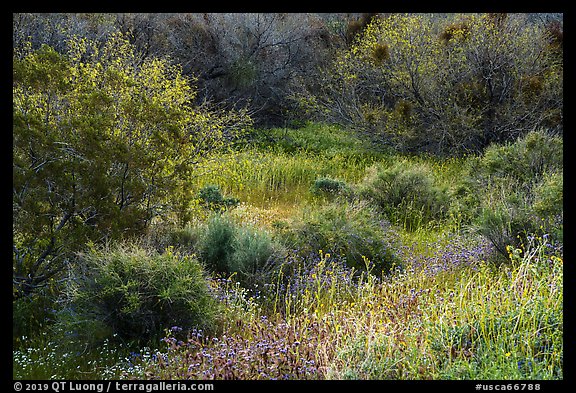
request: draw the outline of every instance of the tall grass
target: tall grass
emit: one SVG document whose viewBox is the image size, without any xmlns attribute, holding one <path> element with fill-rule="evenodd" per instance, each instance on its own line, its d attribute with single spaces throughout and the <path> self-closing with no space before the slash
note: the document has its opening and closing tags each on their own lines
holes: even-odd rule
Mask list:
<svg viewBox="0 0 576 393">
<path fill-rule="evenodd" d="M 349 183 L 359 182 L 365 174 L 365 168 L 386 157 L 383 153 L 375 151 L 363 141 L 349 131 L 326 125 L 310 124 L 299 130 L 285 129 L 276 129 L 255 131 L 255 140 L 241 149 L 224 154 L 219 154 L 200 165 L 195 176 L 189 180 L 191 188 L 198 190 L 207 185 L 212 184 L 218 185 L 224 194 L 233 195 L 249 205 L 261 208 L 280 208 L 289 214 L 295 205 L 313 202 L 314 198 L 309 191 L 314 181 L 322 177 L 336 178 Z"/>
<path fill-rule="evenodd" d="M 261 316 L 250 320 L 242 330 L 221 339 L 203 338 L 170 345 L 162 362 L 147 362 L 146 372 L 159 378 L 208 378 L 213 377 L 259 379 L 282 378 L 347 379 L 563 379 L 563 373 L 563 301 L 562 256 L 543 239 L 535 239 L 523 249 L 510 250 L 511 263 L 497 268 L 484 262 L 482 253 L 468 256 L 466 263 L 454 263 L 447 254 L 444 269 L 430 270 L 417 265 L 393 277 L 381 278 L 365 272 L 359 275 L 337 263 L 326 253 L 312 269 L 297 272 L 288 284 L 273 291 L 274 312 L 260 310 Z"/>
<path fill-rule="evenodd" d="M 563 379 L 563 251 L 548 235 L 523 237 L 524 243 L 505 248 L 507 263 L 491 264 L 494 245 L 467 228 L 479 211 L 480 192 L 460 180 L 466 175 L 468 158 L 443 159 L 377 152 L 343 129 L 311 124 L 299 130 L 275 129 L 258 134 L 251 145 L 226 153 L 219 153 L 197 167 L 197 173 L 189 179 L 190 193 L 198 195 L 205 186 L 217 186 L 222 195 L 241 202 L 226 211 L 235 229 L 231 233 L 214 231 L 209 237 L 196 229 L 210 224 L 213 212 L 200 203 L 191 207 L 195 220 L 187 228 L 165 223 L 150 234 L 151 247 L 160 255 L 172 247 L 179 253 L 208 260 L 206 250 L 226 251 L 213 259 L 213 265 L 228 262 L 218 273 L 206 277 L 210 295 L 219 303 L 218 328 L 210 333 L 197 329 L 187 332 L 177 325 L 167 329 L 164 339 L 138 351 L 120 346 L 95 348 L 86 353 L 60 345 L 51 338 L 26 343 L 13 352 L 14 378 L 44 378 L 278 379 Z M 441 189 L 441 202 L 450 199 L 438 215 L 420 211 L 415 201 L 390 207 L 386 201 L 380 211 L 359 191 L 370 182 L 371 167 L 402 176 L 402 168 L 416 168 L 415 176 L 433 201 Z M 541 183 L 535 206 L 544 212 L 554 208 L 561 199 L 561 172 Z M 282 240 L 283 248 L 270 265 L 270 244 Z M 242 280 L 242 272 L 253 273 L 256 279 Z M 399 265 L 387 259 L 388 252 L 399 259 Z M 414 187 L 416 197 L 424 194 Z M 384 265 L 385 275 L 376 268 Z"/>
</svg>

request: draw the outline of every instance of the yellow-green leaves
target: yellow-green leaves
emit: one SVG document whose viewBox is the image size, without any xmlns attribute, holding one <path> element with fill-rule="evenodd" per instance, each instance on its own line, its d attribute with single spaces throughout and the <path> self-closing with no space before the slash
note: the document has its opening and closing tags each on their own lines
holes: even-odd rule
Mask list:
<svg viewBox="0 0 576 393">
<path fill-rule="evenodd" d="M 192 169 L 210 151 L 220 148 L 236 138 L 251 121 L 245 112 L 227 112 L 194 105 L 195 89 L 190 80 L 182 76 L 180 67 L 169 63 L 167 59 L 138 59 L 131 44 L 121 34 L 112 34 L 102 46 L 84 38 L 73 38 L 68 41 L 68 52 L 61 55 L 48 45 L 34 51 L 29 44 L 14 54 L 13 112 L 14 194 L 14 230 L 21 240 L 17 246 L 17 254 L 30 253 L 30 263 L 20 263 L 15 274 L 15 282 L 24 284 L 26 277 L 49 278 L 43 267 L 49 268 L 51 275 L 58 271 L 58 262 L 53 262 L 63 253 L 75 251 L 88 240 L 123 237 L 140 233 L 154 217 L 186 213 L 178 208 L 192 198 L 184 191 Z"/>
</svg>

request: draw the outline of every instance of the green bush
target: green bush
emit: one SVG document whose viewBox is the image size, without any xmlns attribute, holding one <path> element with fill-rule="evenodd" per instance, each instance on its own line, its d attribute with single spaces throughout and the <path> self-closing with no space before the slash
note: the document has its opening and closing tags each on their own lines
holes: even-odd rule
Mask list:
<svg viewBox="0 0 576 393">
<path fill-rule="evenodd" d="M 533 131 L 512 143 L 501 145 L 494 144 L 487 148 L 476 164 L 477 177 L 485 181 L 490 178 L 511 178 L 529 186 L 534 182 L 539 180 L 545 172 L 555 171 L 563 167 L 563 138 L 550 135 L 543 131 Z"/>
<path fill-rule="evenodd" d="M 288 229 L 281 232 L 281 236 L 288 247 L 295 250 L 301 255 L 305 257 L 316 254 L 321 250 L 326 253 L 330 253 L 334 257 L 344 259 L 347 266 L 360 270 L 366 270 L 366 260 L 370 261 L 375 272 L 388 271 L 395 266 L 400 266 L 400 261 L 394 253 L 390 243 L 389 223 L 380 219 L 377 212 L 372 209 L 366 202 L 360 201 L 348 202 L 340 201 L 336 203 L 331 203 L 313 210 L 306 212 L 302 218 L 292 223 Z"/>
<path fill-rule="evenodd" d="M 159 253 L 163 253 L 166 249 L 171 248 L 183 254 L 192 254 L 196 253 L 197 245 L 199 241 L 200 235 L 196 227 L 189 224 L 183 227 L 174 223 L 166 222 L 152 224 L 141 238 L 141 242 L 147 247 L 155 250 Z"/>
<path fill-rule="evenodd" d="M 234 244 L 236 233 L 236 227 L 228 215 L 224 214 L 216 214 L 211 216 L 206 225 L 201 231 L 200 241 L 198 246 L 199 250 L 199 254 L 202 260 L 208 269 L 214 272 L 225 273 L 229 273 L 232 271 L 231 266 L 231 262 L 234 251 Z"/>
<path fill-rule="evenodd" d="M 78 37 L 67 40 L 64 55 L 45 44 L 35 51 L 29 44 L 13 52 L 13 284 L 15 297 L 27 296 L 46 285 L 51 278 L 62 279 L 58 275 L 65 270 L 67 260 L 89 240 L 96 242 L 106 239 L 111 241 L 140 235 L 154 219 L 174 216 L 184 222 L 188 219 L 187 208 L 193 197 L 184 187 L 202 157 L 227 145 L 242 134 L 244 127 L 252 123 L 247 115 L 192 104 L 197 91 L 193 80 L 182 75 L 181 67 L 162 58 L 148 58 L 137 61 L 137 50 L 122 34 L 109 34 L 104 42 L 98 42 Z"/>
<path fill-rule="evenodd" d="M 331 196 L 339 195 L 343 195 L 349 193 L 350 189 L 348 185 L 344 181 L 327 177 L 321 177 L 316 179 L 311 187 L 311 192 L 316 195 Z"/>
<path fill-rule="evenodd" d="M 506 245 L 518 247 L 524 242 L 528 234 L 551 234 L 553 241 L 562 241 L 563 225 L 563 142 L 561 138 L 552 136 L 540 131 L 534 131 L 512 144 L 490 146 L 484 155 L 470 162 L 470 182 L 473 192 L 477 193 L 480 207 L 476 225 L 480 233 L 490 240 L 503 257 L 507 259 Z"/>
<path fill-rule="evenodd" d="M 250 285 L 260 273 L 264 273 L 269 264 L 273 264 L 274 258 L 282 253 L 280 245 L 273 241 L 272 237 L 265 231 L 249 226 L 241 226 L 236 223 L 226 214 L 215 214 L 208 221 L 204 228 L 200 228 L 201 233 L 198 248 L 200 257 L 208 269 L 217 273 L 228 275 L 236 274 L 236 278 L 243 284 Z"/>
<path fill-rule="evenodd" d="M 553 172 L 544 174 L 541 182 L 534 187 L 534 198 L 533 207 L 536 214 L 541 220 L 543 224 L 557 240 L 563 238 L 563 172 Z"/>
<path fill-rule="evenodd" d="M 169 249 L 162 253 L 158 253 L 134 244 L 94 248 L 79 256 L 75 274 L 75 280 L 71 281 L 67 293 L 68 297 L 64 308 L 59 317 L 60 330 L 72 338 L 77 338 L 81 342 L 95 344 L 114 335 L 124 340 L 144 340 L 160 336 L 165 329 L 174 326 L 186 328 L 200 328 L 212 332 L 215 327 L 217 304 L 211 295 L 202 265 L 194 257 L 174 253 Z"/>
<path fill-rule="evenodd" d="M 211 210 L 224 210 L 228 208 L 237 206 L 239 203 L 239 199 L 232 197 L 224 197 L 221 192 L 220 188 L 216 185 L 207 185 L 200 190 L 198 196 L 204 206 Z"/>
<path fill-rule="evenodd" d="M 14 299 L 12 305 L 12 318 L 13 344 L 14 348 L 26 343 L 21 341 L 23 337 L 27 338 L 32 337 L 40 332 L 44 332 L 51 326 L 54 321 L 57 307 L 57 298 L 54 288 L 50 287 L 40 289 L 29 296 Z"/>
<path fill-rule="evenodd" d="M 371 173 L 367 176 L 361 188 L 361 195 L 369 199 L 385 213 L 392 222 L 403 227 L 408 230 L 414 230 L 426 223 L 445 218 L 449 209 L 449 196 L 446 189 L 436 185 L 433 175 L 429 169 L 422 165 L 400 161 L 386 168 L 379 167 L 371 169 Z"/>
</svg>

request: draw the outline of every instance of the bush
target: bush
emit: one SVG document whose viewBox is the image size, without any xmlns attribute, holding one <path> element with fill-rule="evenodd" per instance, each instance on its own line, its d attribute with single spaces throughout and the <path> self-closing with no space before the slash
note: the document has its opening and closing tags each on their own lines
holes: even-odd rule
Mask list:
<svg viewBox="0 0 576 393">
<path fill-rule="evenodd" d="M 249 285 L 255 280 L 257 275 L 264 272 L 268 264 L 273 262 L 274 258 L 282 252 L 280 247 L 265 231 L 248 226 L 239 226 L 227 214 L 215 214 L 210 218 L 205 227 L 200 229 L 201 233 L 198 247 L 201 258 L 209 270 L 226 275 L 236 274 L 236 278 L 245 285 Z"/>
<path fill-rule="evenodd" d="M 545 173 L 542 179 L 534 188 L 534 199 L 533 206 L 535 214 L 546 222 L 546 227 L 553 228 L 552 232 L 557 232 L 556 237 L 562 239 L 563 215 L 563 172 Z"/>
<path fill-rule="evenodd" d="M 183 254 L 195 254 L 200 235 L 197 229 L 193 226 L 189 224 L 183 227 L 175 223 L 165 222 L 152 224 L 140 240 L 145 247 L 155 250 L 159 253 L 163 252 L 167 249 L 171 248 Z"/>
<path fill-rule="evenodd" d="M 200 256 L 208 270 L 220 273 L 229 273 L 232 271 L 231 266 L 231 262 L 234 249 L 234 241 L 236 234 L 236 227 L 228 215 L 222 214 L 223 215 L 215 214 L 209 220 L 206 225 L 201 231 L 200 239 L 198 247 Z"/>
<path fill-rule="evenodd" d="M 36 51 L 29 44 L 13 52 L 13 252 L 13 284 L 15 297 L 28 296 L 65 270 L 67 260 L 89 240 L 96 242 L 105 239 L 112 241 L 140 235 L 154 219 L 176 216 L 182 221 L 188 220 L 187 208 L 192 197 L 183 186 L 206 153 L 220 149 L 240 136 L 251 121 L 245 113 L 213 109 L 192 104 L 197 92 L 195 80 L 183 76 L 181 67 L 163 58 L 140 58 L 133 46 L 122 34 L 107 34 L 106 42 L 97 42 L 77 37 L 67 40 L 65 55 L 44 44 Z"/>
<path fill-rule="evenodd" d="M 370 200 L 384 212 L 392 222 L 403 227 L 408 230 L 415 230 L 423 224 L 446 217 L 449 207 L 449 196 L 446 190 L 436 185 L 433 175 L 427 167 L 400 161 L 387 168 L 371 168 L 372 172 L 367 176 L 361 188 L 361 194 Z"/>
<path fill-rule="evenodd" d="M 295 221 L 288 229 L 283 231 L 281 235 L 285 243 L 304 257 L 316 254 L 321 250 L 326 253 L 330 253 L 334 257 L 344 259 L 347 266 L 360 270 L 366 270 L 366 259 L 371 262 L 371 267 L 375 272 L 388 271 L 395 266 L 400 266 L 400 261 L 392 250 L 389 240 L 388 223 L 379 219 L 378 214 L 366 202 L 341 202 L 331 203 L 311 211 L 300 220 Z"/>
<path fill-rule="evenodd" d="M 563 138 L 550 135 L 543 131 L 533 131 L 512 143 L 501 145 L 494 144 L 487 148 L 484 153 L 478 160 L 474 169 L 477 173 L 476 178 L 485 182 L 491 178 L 495 179 L 510 178 L 530 186 L 541 178 L 545 172 L 555 171 L 563 167 Z"/>
<path fill-rule="evenodd" d="M 346 182 L 328 177 L 321 177 L 316 179 L 311 187 L 311 192 L 316 195 L 331 196 L 346 194 L 350 192 L 350 189 Z"/>
<path fill-rule="evenodd" d="M 65 308 L 59 315 L 59 323 L 63 332 L 86 343 L 97 344 L 102 340 L 117 335 L 120 339 L 135 340 L 144 340 L 159 336 L 167 328 L 173 326 L 204 329 L 208 331 L 214 331 L 217 306 L 216 301 L 212 298 L 202 265 L 193 257 L 174 253 L 169 249 L 162 253 L 158 253 L 134 244 L 126 246 L 122 245 L 94 248 L 79 256 L 75 277 L 68 289 L 68 296 Z"/>
<path fill-rule="evenodd" d="M 470 172 L 472 191 L 479 195 L 480 213 L 476 221 L 478 231 L 491 241 L 503 257 L 507 258 L 506 246 L 519 247 L 525 240 L 527 235 L 536 233 L 540 234 L 547 233 L 553 236 L 552 240 L 562 242 L 563 224 L 563 143 L 562 139 L 542 132 L 533 132 L 511 144 L 490 146 L 483 156 L 471 161 Z"/>
<path fill-rule="evenodd" d="M 207 185 L 200 190 L 198 196 L 201 201 L 208 209 L 213 210 L 225 210 L 228 208 L 237 206 L 239 203 L 239 199 L 232 197 L 223 197 L 220 188 L 216 185 Z"/>
</svg>

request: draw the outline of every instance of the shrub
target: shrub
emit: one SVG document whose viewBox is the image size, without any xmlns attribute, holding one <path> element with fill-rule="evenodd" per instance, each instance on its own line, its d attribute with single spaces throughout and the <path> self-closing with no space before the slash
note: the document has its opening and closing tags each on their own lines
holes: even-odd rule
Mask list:
<svg viewBox="0 0 576 393">
<path fill-rule="evenodd" d="M 192 254 L 196 253 L 197 246 L 199 241 L 200 235 L 196 227 L 189 224 L 183 227 L 174 223 L 166 222 L 152 224 L 140 240 L 145 247 L 155 250 L 159 253 L 171 248 L 183 254 Z"/>
<path fill-rule="evenodd" d="M 236 223 L 226 214 L 215 214 L 210 218 L 205 227 L 200 229 L 201 233 L 198 247 L 201 258 L 209 270 L 226 275 L 236 274 L 236 278 L 243 284 L 250 285 L 255 280 L 257 275 L 264 272 L 268 263 L 272 263 L 275 257 L 281 253 L 281 248 L 271 237 L 267 232 L 247 225 L 240 226 Z"/>
<path fill-rule="evenodd" d="M 346 182 L 328 177 L 321 177 L 316 179 L 311 187 L 311 192 L 316 195 L 331 196 L 346 194 L 350 192 L 350 189 Z"/>
<path fill-rule="evenodd" d="M 202 260 L 208 269 L 215 272 L 224 273 L 231 273 L 231 265 L 232 255 L 234 251 L 234 239 L 236 235 L 236 226 L 231 220 L 228 215 L 222 214 L 223 215 L 215 214 L 209 219 L 205 227 L 201 230 L 202 234 L 199 243 L 199 254 Z"/>
<path fill-rule="evenodd" d="M 14 297 L 28 296 L 65 270 L 67 260 L 84 246 L 87 239 L 95 242 L 104 239 L 112 240 L 140 235 L 154 219 L 177 215 L 183 222 L 188 218 L 184 206 L 189 205 L 191 195 L 183 187 L 206 154 L 219 149 L 235 140 L 251 122 L 247 115 L 192 104 L 196 95 L 195 79 L 182 76 L 182 67 L 160 58 L 140 59 L 131 43 L 122 34 L 108 34 L 104 43 L 77 37 L 66 40 L 67 51 L 63 55 L 45 44 L 35 51 L 30 44 L 13 52 L 13 228 L 14 234 L 13 273 Z"/>
<path fill-rule="evenodd" d="M 378 214 L 364 201 L 340 202 L 332 203 L 308 212 L 300 219 L 291 224 L 289 228 L 281 233 L 282 238 L 289 248 L 295 249 L 301 256 L 307 256 L 318 253 L 320 250 L 333 256 L 344 259 L 347 266 L 360 270 L 366 270 L 366 260 L 370 261 L 375 272 L 388 271 L 395 265 L 400 265 L 400 261 L 396 256 L 391 248 L 390 241 L 390 234 L 387 222 L 379 219 Z"/>
<path fill-rule="evenodd" d="M 543 131 L 533 131 L 512 143 L 501 145 L 494 144 L 487 148 L 484 153 L 478 160 L 474 169 L 477 173 L 476 177 L 486 182 L 490 178 L 511 178 L 528 186 L 542 177 L 545 172 L 558 170 L 563 167 L 563 138 L 550 135 Z"/>
<path fill-rule="evenodd" d="M 114 335 L 122 339 L 135 340 L 144 340 L 156 337 L 170 326 L 205 329 L 209 331 L 214 331 L 217 305 L 210 292 L 202 265 L 193 257 L 174 253 L 169 249 L 162 253 L 158 253 L 134 244 L 93 248 L 87 252 L 79 255 L 74 281 L 69 285 L 66 306 L 59 316 L 59 322 L 64 332 L 87 343 L 95 344 Z"/>
<path fill-rule="evenodd" d="M 224 210 L 228 208 L 237 206 L 239 203 L 239 199 L 232 197 L 224 197 L 221 192 L 220 188 L 216 185 L 207 185 L 200 190 L 198 196 L 199 198 L 206 207 L 211 210 Z"/>
<path fill-rule="evenodd" d="M 12 305 L 12 318 L 13 344 L 14 348 L 26 343 L 22 341 L 22 338 L 31 337 L 38 333 L 44 331 L 51 326 L 54 321 L 57 304 L 57 298 L 53 284 L 35 292 L 29 296 L 14 299 Z"/>
<path fill-rule="evenodd" d="M 415 230 L 423 224 L 446 217 L 449 207 L 449 197 L 447 191 L 435 184 L 434 176 L 427 167 L 417 164 L 411 164 L 401 161 L 387 168 L 372 168 L 372 172 L 368 174 L 361 189 L 361 194 L 370 200 L 384 212 L 393 223 L 401 225 L 408 230 Z"/>
<path fill-rule="evenodd" d="M 534 131 L 512 144 L 491 146 L 483 156 L 471 161 L 470 176 L 473 191 L 479 195 L 480 212 L 475 223 L 479 232 L 492 242 L 503 258 L 507 258 L 506 245 L 517 247 L 524 242 L 528 234 L 537 233 L 541 234 L 546 233 L 553 235 L 553 241 L 562 241 L 563 213 L 563 177 L 562 172 L 563 162 L 562 139 L 545 133 Z"/>
<path fill-rule="evenodd" d="M 563 172 L 553 172 L 544 174 L 542 181 L 537 184 L 534 188 L 534 198 L 533 207 L 534 211 L 555 238 L 562 239 L 563 235 Z"/>
</svg>

